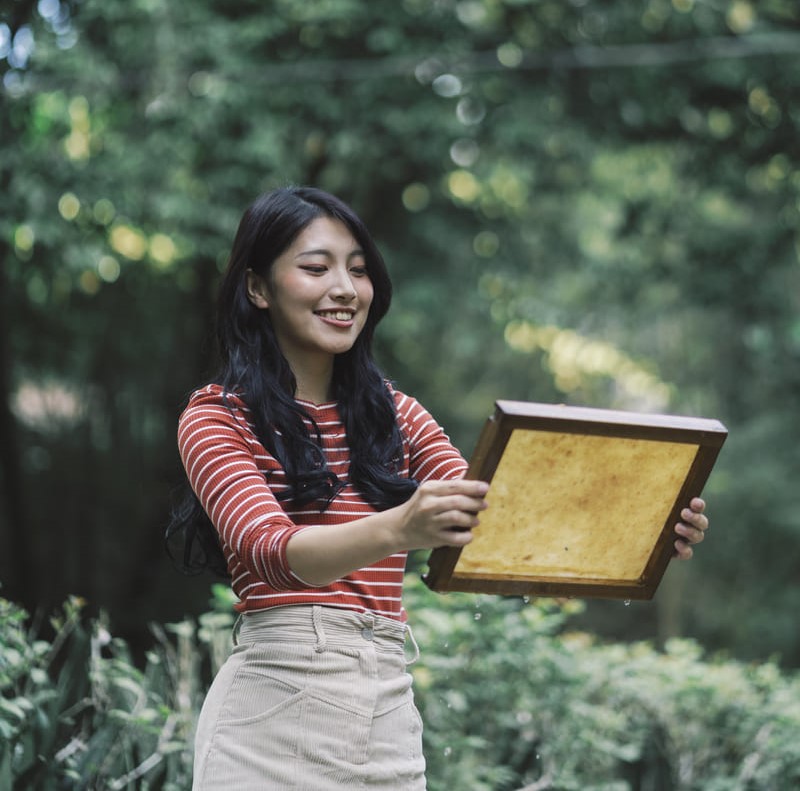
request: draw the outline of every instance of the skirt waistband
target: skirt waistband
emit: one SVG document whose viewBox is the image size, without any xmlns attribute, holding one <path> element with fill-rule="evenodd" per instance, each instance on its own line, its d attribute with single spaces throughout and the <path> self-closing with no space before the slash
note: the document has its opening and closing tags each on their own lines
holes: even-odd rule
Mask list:
<svg viewBox="0 0 800 791">
<path fill-rule="evenodd" d="M 375 614 L 338 609 L 321 605 L 289 605 L 252 612 L 246 612 L 241 615 L 234 633 L 234 642 L 238 644 L 283 640 L 314 643 L 315 649 L 320 652 L 333 645 L 363 646 L 365 641 L 374 643 L 376 648 L 383 650 L 403 652 L 407 634 L 410 640 L 414 653 L 409 663 L 416 661 L 419 651 L 410 628 L 406 623 Z"/>
</svg>

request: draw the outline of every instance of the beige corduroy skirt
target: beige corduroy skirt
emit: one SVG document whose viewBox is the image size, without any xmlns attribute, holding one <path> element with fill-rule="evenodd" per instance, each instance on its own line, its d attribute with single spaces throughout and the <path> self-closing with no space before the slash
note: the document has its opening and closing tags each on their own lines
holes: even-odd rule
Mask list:
<svg viewBox="0 0 800 791">
<path fill-rule="evenodd" d="M 345 789 L 380 789 L 386 791 L 424 791 L 425 786 L 421 720 L 415 706 L 405 652 L 406 625 L 391 619 L 321 606 L 311 605 L 274 608 L 244 615 L 236 647 L 215 678 L 203 706 L 196 731 L 193 791 L 331 791 Z"/>
</svg>

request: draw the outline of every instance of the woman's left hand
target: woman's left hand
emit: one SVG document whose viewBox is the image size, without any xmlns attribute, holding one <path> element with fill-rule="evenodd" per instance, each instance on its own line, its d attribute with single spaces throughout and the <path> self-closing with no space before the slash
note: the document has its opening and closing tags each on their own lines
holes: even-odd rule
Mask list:
<svg viewBox="0 0 800 791">
<path fill-rule="evenodd" d="M 699 543 L 705 538 L 705 532 L 709 526 L 709 521 L 704 512 L 706 504 L 704 500 L 698 497 L 692 499 L 688 508 L 684 508 L 681 512 L 682 521 L 676 524 L 675 531 L 680 537 L 674 542 L 675 556 L 683 561 L 691 558 L 694 552 L 691 545 Z"/>
</svg>

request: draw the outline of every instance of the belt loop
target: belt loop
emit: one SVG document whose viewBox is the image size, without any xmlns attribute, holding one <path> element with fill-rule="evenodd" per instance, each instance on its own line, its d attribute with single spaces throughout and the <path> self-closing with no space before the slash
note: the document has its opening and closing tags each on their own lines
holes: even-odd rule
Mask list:
<svg viewBox="0 0 800 791">
<path fill-rule="evenodd" d="M 232 642 L 234 647 L 238 646 L 239 642 L 239 635 L 243 622 L 243 615 L 239 613 L 233 625 L 232 630 Z"/>
<path fill-rule="evenodd" d="M 406 664 L 407 666 L 415 664 L 420 657 L 420 651 L 412 630 L 409 624 L 405 624 L 405 628 L 413 649 L 413 655 L 411 659 L 406 659 Z"/>
<path fill-rule="evenodd" d="M 322 607 L 319 605 L 312 605 L 312 622 L 316 638 L 316 642 L 314 648 L 317 653 L 321 653 L 325 651 L 327 646 L 327 639 L 322 620 Z"/>
</svg>

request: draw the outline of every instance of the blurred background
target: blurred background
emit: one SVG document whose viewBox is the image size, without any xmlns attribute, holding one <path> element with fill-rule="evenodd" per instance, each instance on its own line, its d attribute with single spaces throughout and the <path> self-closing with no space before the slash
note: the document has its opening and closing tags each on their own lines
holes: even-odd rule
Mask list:
<svg viewBox="0 0 800 791">
<path fill-rule="evenodd" d="M 145 646 L 150 621 L 165 622 L 207 610 L 211 577 L 186 578 L 173 568 L 162 546 L 170 502 L 183 477 L 175 445 L 176 420 L 188 393 L 214 371 L 212 328 L 215 287 L 243 209 L 260 191 L 289 183 L 312 184 L 340 195 L 362 215 L 384 251 L 396 288 L 393 308 L 378 330 L 377 352 L 385 373 L 429 407 L 467 457 L 496 397 L 718 418 L 731 432 L 705 492 L 713 528 L 691 563 L 672 565 L 652 603 L 593 602 L 577 617 L 579 627 L 615 640 L 693 637 L 708 649 L 746 660 L 774 657 L 787 668 L 800 666 L 800 412 L 800 9 L 794 0 L 568 0 L 271 0 L 3 0 L 0 19 L 0 594 L 42 613 L 74 594 L 107 613 L 116 632 Z M 604 526 L 623 542 L 637 520 Z"/>
</svg>

